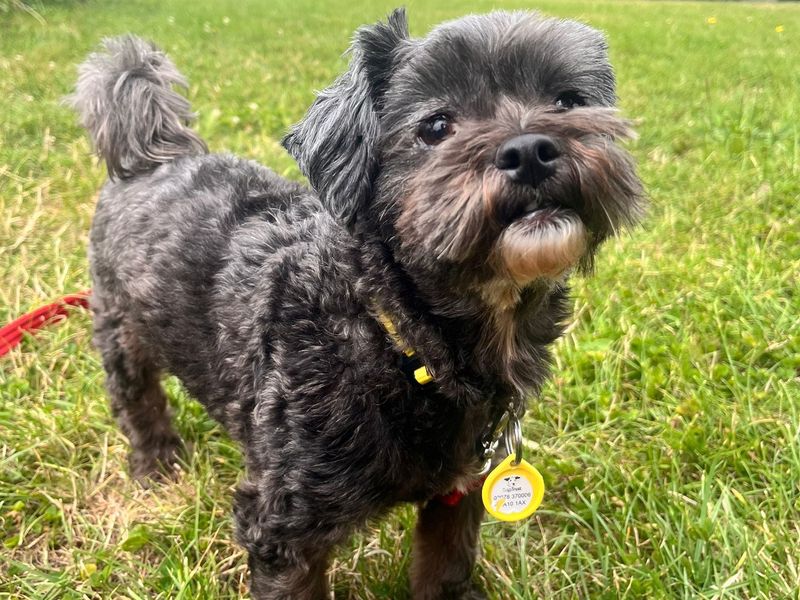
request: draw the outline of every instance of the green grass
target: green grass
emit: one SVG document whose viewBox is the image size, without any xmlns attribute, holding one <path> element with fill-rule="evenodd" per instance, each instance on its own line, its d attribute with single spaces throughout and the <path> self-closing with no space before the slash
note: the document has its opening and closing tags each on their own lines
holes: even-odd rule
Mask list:
<svg viewBox="0 0 800 600">
<path fill-rule="evenodd" d="M 531 461 L 540 467 L 550 487 L 541 510 L 521 526 L 486 522 L 477 577 L 494 598 L 800 598 L 800 105 L 800 7 L 775 5 L 566 1 L 545 0 L 536 6 L 548 14 L 580 18 L 608 32 L 623 111 L 637 120 L 640 137 L 631 147 L 654 203 L 645 227 L 603 249 L 595 277 L 575 282 L 576 321 L 558 346 L 553 382 L 533 404 L 525 425 Z M 39 5 L 41 20 L 19 10 L 0 11 L 0 323 L 67 292 L 89 287 L 85 250 L 94 199 L 104 177 L 71 113 L 58 104 L 75 79 L 75 66 L 102 36 L 131 31 L 156 39 L 193 82 L 189 94 L 199 114 L 199 130 L 215 149 L 249 155 L 296 179 L 300 173 L 278 145 L 279 136 L 344 65 L 340 56 L 354 27 L 380 18 L 393 6 L 375 1 L 322 6 L 309 0 L 181 2 L 87 0 Z M 238 450 L 173 380 L 167 383 L 181 433 L 196 449 L 179 483 L 144 491 L 126 476 L 126 443 L 109 416 L 87 315 L 77 315 L 31 340 L 0 362 L 0 598 L 236 598 L 246 591 L 246 558 L 232 542 L 229 502 L 242 467 Z M 409 593 L 406 579 L 413 511 L 404 507 L 338 551 L 330 576 L 338 598 L 404 598 Z M 439 3 L 408 2 L 412 33 L 420 35 L 440 20 L 500 5 L 482 0 Z"/>
</svg>

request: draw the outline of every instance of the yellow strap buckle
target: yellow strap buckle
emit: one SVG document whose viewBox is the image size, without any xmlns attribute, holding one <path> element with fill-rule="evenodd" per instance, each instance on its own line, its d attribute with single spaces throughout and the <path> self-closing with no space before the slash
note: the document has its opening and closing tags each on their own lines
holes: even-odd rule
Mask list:
<svg viewBox="0 0 800 600">
<path fill-rule="evenodd" d="M 414 378 L 419 384 L 424 385 L 428 383 L 433 380 L 433 378 L 426 367 L 423 365 L 414 371 Z"/>
</svg>

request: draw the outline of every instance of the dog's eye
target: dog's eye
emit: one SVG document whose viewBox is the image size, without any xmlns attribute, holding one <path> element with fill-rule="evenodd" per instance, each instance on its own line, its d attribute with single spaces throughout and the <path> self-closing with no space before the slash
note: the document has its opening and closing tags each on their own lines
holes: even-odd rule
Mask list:
<svg viewBox="0 0 800 600">
<path fill-rule="evenodd" d="M 556 97 L 555 102 L 556 109 L 567 110 L 580 106 L 585 106 L 586 102 L 584 98 L 580 96 L 577 92 L 571 91 L 563 93 Z"/>
<path fill-rule="evenodd" d="M 454 129 L 449 119 L 446 115 L 438 114 L 422 122 L 419 127 L 417 134 L 419 139 L 425 144 L 429 146 L 437 145 L 454 133 Z"/>
</svg>

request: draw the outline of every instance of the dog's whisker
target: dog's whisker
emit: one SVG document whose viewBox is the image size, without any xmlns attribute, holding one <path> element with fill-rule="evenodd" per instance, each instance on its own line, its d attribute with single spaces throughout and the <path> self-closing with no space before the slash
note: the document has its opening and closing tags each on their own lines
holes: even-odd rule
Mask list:
<svg viewBox="0 0 800 600">
<path fill-rule="evenodd" d="M 605 215 L 607 224 L 609 225 L 614 236 L 618 236 L 618 232 L 612 219 L 602 200 L 597 202 L 603 211 Z"/>
</svg>

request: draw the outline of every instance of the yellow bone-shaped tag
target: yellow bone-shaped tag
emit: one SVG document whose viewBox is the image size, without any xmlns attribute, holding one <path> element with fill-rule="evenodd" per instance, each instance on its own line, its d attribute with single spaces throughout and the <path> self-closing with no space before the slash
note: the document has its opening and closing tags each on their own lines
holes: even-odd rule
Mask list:
<svg viewBox="0 0 800 600">
<path fill-rule="evenodd" d="M 482 487 L 482 497 L 485 508 L 495 518 L 505 521 L 517 521 L 528 517 L 534 513 L 541 503 L 544 495 L 545 488 L 542 476 L 537 469 L 522 459 L 518 465 L 512 465 L 515 455 L 511 454 L 489 473 Z"/>
</svg>

